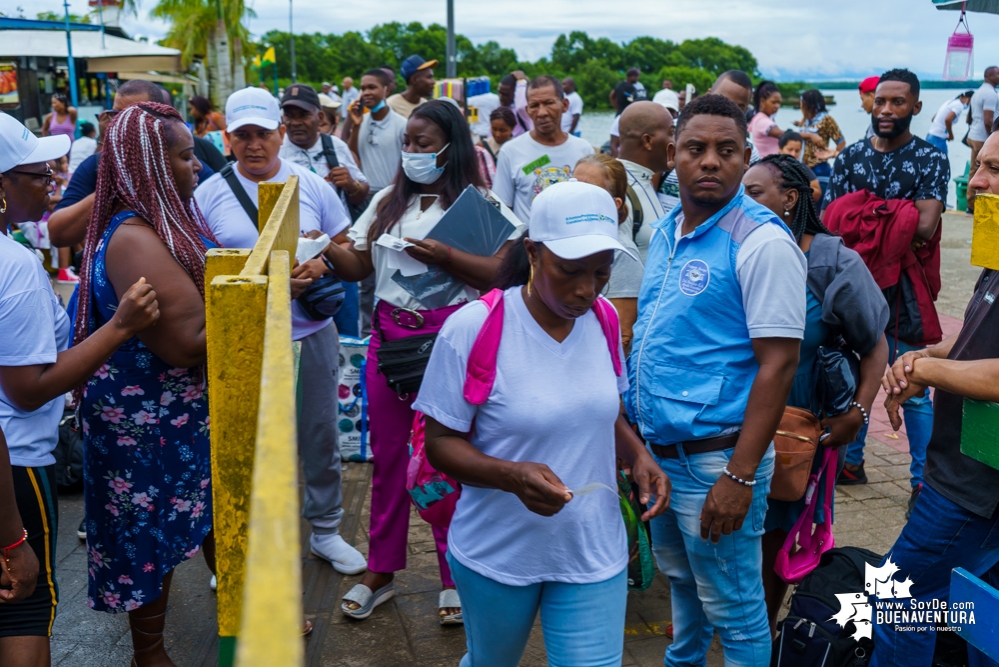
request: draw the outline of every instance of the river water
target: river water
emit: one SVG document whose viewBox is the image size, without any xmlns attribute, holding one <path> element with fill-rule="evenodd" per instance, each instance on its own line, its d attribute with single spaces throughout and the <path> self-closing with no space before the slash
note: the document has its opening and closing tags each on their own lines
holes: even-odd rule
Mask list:
<svg viewBox="0 0 999 667">
<path fill-rule="evenodd" d="M 823 94 L 835 96 L 837 104 L 829 107 L 829 113 L 837 122 L 848 144 L 863 139 L 871 117 L 864 113 L 860 105 L 858 93 L 851 90 L 823 90 Z M 944 102 L 957 96 L 961 91 L 954 89 L 921 90 L 922 112 L 914 117 L 911 128 L 914 134 L 924 138 L 930 126 L 932 117 Z M 584 112 L 579 123 L 583 138 L 598 146 L 609 140 L 609 132 L 614 116 L 611 112 L 588 113 Z M 955 141 L 949 143 L 949 154 L 951 169 L 951 179 L 964 173 L 965 167 L 970 157 L 970 149 L 960 142 L 968 128 L 963 115 L 954 124 Z M 783 107 L 774 119 L 782 129 L 794 129 L 793 121 L 800 118 L 800 111 L 791 107 Z M 955 205 L 955 186 L 952 179 L 948 188 L 948 207 L 952 209 Z"/>
</svg>

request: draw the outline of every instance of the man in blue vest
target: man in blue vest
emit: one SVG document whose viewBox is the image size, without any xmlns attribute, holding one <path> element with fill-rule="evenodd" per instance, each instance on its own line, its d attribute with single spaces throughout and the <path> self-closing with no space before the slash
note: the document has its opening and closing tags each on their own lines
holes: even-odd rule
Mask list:
<svg viewBox="0 0 999 667">
<path fill-rule="evenodd" d="M 780 219 L 745 195 L 740 182 L 750 159 L 744 112 L 724 96 L 708 94 L 689 103 L 678 120 L 674 144 L 667 149 L 679 181 L 680 205 L 654 224 L 639 301 L 639 313 L 629 366 L 628 412 L 672 483 L 670 508 L 652 522 L 652 542 L 659 567 L 670 579 L 675 642 L 666 649 L 665 666 L 703 665 L 715 629 L 719 632 L 727 666 L 768 667 L 771 641 L 763 593 L 761 540 L 774 461 L 772 442 L 792 384 L 805 325 L 805 259 Z"/>
</svg>

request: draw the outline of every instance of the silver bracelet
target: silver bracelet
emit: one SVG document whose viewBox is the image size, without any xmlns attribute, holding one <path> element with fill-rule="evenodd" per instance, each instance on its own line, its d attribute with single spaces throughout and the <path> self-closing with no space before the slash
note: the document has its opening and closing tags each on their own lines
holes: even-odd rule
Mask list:
<svg viewBox="0 0 999 667">
<path fill-rule="evenodd" d="M 724 474 L 733 480 L 741 484 L 749 487 L 753 487 L 757 484 L 756 480 L 747 481 L 740 478 L 730 472 L 726 466 L 723 470 Z"/>
<path fill-rule="evenodd" d="M 850 406 L 853 407 L 857 407 L 862 413 L 863 417 L 863 421 L 865 425 L 869 425 L 869 416 L 867 412 L 863 406 L 859 402 L 855 401 L 851 401 Z"/>
</svg>

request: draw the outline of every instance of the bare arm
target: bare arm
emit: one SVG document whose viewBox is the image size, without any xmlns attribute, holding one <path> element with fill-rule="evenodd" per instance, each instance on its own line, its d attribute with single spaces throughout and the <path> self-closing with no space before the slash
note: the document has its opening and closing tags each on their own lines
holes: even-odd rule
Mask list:
<svg viewBox="0 0 999 667">
<path fill-rule="evenodd" d="M 912 374 L 918 359 L 938 360 L 945 360 L 950 353 L 960 333 L 958 333 L 951 336 L 934 346 L 906 353 L 899 357 L 894 364 L 885 373 L 881 383 L 887 394 L 884 405 L 893 428 L 897 431 L 901 426 L 902 422 L 899 412 L 900 405 L 910 397 L 922 391 L 926 387 L 912 379 Z M 986 362 L 957 362 L 963 364 L 978 364 Z"/>
<path fill-rule="evenodd" d="M 945 124 L 949 141 L 954 139 L 952 126 L 953 122 L 958 114 L 952 110 L 945 118 Z"/>
<path fill-rule="evenodd" d="M 123 224 L 112 236 L 107 247 L 107 268 L 109 279 L 117 294 L 122 294 L 124 286 L 131 284 L 144 276 L 149 283 L 157 286 L 159 304 L 162 316 L 157 326 L 138 334 L 139 339 L 156 355 L 167 363 L 179 368 L 187 368 L 204 364 L 206 357 L 205 319 L 205 303 L 194 282 L 152 228 L 137 218 Z"/>
<path fill-rule="evenodd" d="M 623 415 L 619 415 L 615 423 L 615 435 L 616 455 L 630 467 L 632 477 L 639 486 L 639 502 L 644 505 L 648 504 L 654 493 L 655 503 L 642 514 L 641 520 L 646 521 L 664 512 L 669 505 L 671 484 L 667 476 L 660 468 Z"/>
<path fill-rule="evenodd" d="M 0 383 L 5 393 L 18 408 L 24 411 L 34 411 L 59 396 L 71 391 L 89 379 L 112 355 L 118 347 L 141 331 L 156 323 L 159 317 L 157 296 L 149 284 L 141 278 L 129 288 L 112 319 L 80 343 L 58 354 L 54 363 L 25 366 L 0 366 Z"/>
<path fill-rule="evenodd" d="M 987 134 L 991 134 L 994 118 L 994 111 L 990 110 L 983 110 L 983 121 Z"/>
<path fill-rule="evenodd" d="M 10 551 L 8 562 L 0 556 L 0 584 L 6 588 L 0 590 L 0 604 L 17 602 L 31 595 L 35 589 L 39 567 L 37 557 L 29 544 L 25 542 Z M 0 508 L 5 509 L 0 514 L 0 548 L 7 547 L 21 540 L 24 534 L 24 527 L 16 503 L 8 448 L 2 431 L 0 431 Z"/>
<path fill-rule="evenodd" d="M 348 112 L 348 120 L 343 132 L 349 132 L 348 145 L 356 160 L 359 169 L 363 172 L 363 165 L 359 153 L 359 141 L 360 127 L 363 117 L 361 110 L 361 103 L 359 99 L 350 106 Z"/>
<path fill-rule="evenodd" d="M 780 138 L 785 132 L 776 125 L 772 127 L 768 132 L 768 136 L 776 138 Z"/>
<path fill-rule="evenodd" d="M 580 118 L 580 114 L 573 114 L 573 120 L 569 132 L 570 134 L 576 131 L 577 126 Z"/>
<path fill-rule="evenodd" d="M 346 246 L 336 243 L 332 243 L 324 250 L 324 255 L 334 266 L 335 274 L 338 278 L 352 282 L 358 282 L 366 278 L 373 273 L 374 269 L 371 255 L 369 250 L 358 250 L 352 241 Z"/>
<path fill-rule="evenodd" d="M 559 512 L 573 497 L 568 488 L 546 464 L 531 462 L 513 462 L 487 456 L 468 441 L 468 435 L 448 428 L 427 415 L 426 419 L 425 444 L 428 461 L 438 470 L 450 476 L 463 484 L 485 488 L 493 488 L 515 494 L 529 510 L 543 516 L 551 516 Z"/>
<path fill-rule="evenodd" d="M 614 298 L 609 299 L 617 311 L 621 329 L 621 335 L 624 352 L 626 357 L 630 354 L 633 337 L 633 329 L 634 325 L 637 320 L 637 298 Z"/>
<path fill-rule="evenodd" d="M 63 248 L 72 247 L 84 241 L 95 199 L 95 194 L 92 194 L 75 203 L 52 213 L 48 221 L 49 237 L 52 245 Z"/>
<path fill-rule="evenodd" d="M 50 126 L 52 118 L 54 114 L 50 113 L 45 115 L 43 119 L 42 129 L 41 130 L 42 136 L 50 136 Z"/>
<path fill-rule="evenodd" d="M 916 200 L 915 205 L 919 213 L 919 220 L 916 232 L 916 238 L 923 240 L 928 240 L 932 238 L 935 233 L 940 222 L 944 206 L 942 202 L 936 199 L 927 199 L 925 200 Z"/>
<path fill-rule="evenodd" d="M 751 341 L 759 369 L 751 387 L 741 432 L 728 466 L 730 473 L 748 482 L 754 479 L 759 463 L 769 447 L 783 414 L 798 362 L 800 340 L 788 338 L 758 338 Z M 701 537 L 717 543 L 722 535 L 727 535 L 741 528 L 752 503 L 753 488 L 739 483 L 723 475 L 716 482 L 708 493 L 701 514 Z"/>
</svg>

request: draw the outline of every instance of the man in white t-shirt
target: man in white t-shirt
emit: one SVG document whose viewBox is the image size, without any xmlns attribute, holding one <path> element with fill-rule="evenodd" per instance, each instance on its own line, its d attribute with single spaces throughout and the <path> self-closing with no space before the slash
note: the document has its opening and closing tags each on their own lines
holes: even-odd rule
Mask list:
<svg viewBox="0 0 999 667">
<path fill-rule="evenodd" d="M 390 80 L 384 70 L 375 68 L 364 73 L 361 80 L 361 94 L 359 99 L 349 106 L 349 130 L 348 146 L 358 156 L 361 169 L 368 178 L 372 195 L 391 184 L 397 173 L 401 162 L 402 140 L 407 120 L 389 108 L 386 102 Z"/>
<path fill-rule="evenodd" d="M 281 125 L 278 101 L 265 90 L 250 87 L 233 93 L 226 103 L 227 137 L 237 162 L 208 179 L 196 192 L 196 201 L 214 235 L 224 248 L 252 248 L 258 237 L 257 214 L 259 182 L 286 181 L 292 174 L 299 177 L 300 227 L 302 233 L 318 231 L 343 240 L 351 222 L 340 200 L 328 183 L 311 171 L 278 157 L 286 129 Z M 313 527 L 310 545 L 313 553 L 330 562 L 338 572 L 356 575 L 367 567 L 365 558 L 339 535 L 339 526 L 343 517 L 341 467 L 337 428 L 338 392 L 337 376 L 339 345 L 337 331 L 331 319 L 315 320 L 295 301 L 292 305 L 292 340 L 301 341 L 301 359 L 299 379 L 298 442 L 306 486 L 303 514 Z M 295 266 L 292 273 L 292 298 L 297 299 L 312 282 L 332 272 L 320 257 Z M 254 209 L 249 212 L 240 201 L 239 189 L 247 196 Z"/>
<path fill-rule="evenodd" d="M 544 74 L 531 81 L 527 89 L 527 111 L 533 123 L 533 130 L 505 143 L 498 159 L 493 189 L 502 202 L 513 209 L 518 218 L 525 222 L 529 221 L 532 202 L 537 195 L 552 184 L 569 180 L 576 162 L 582 157 L 593 153 L 593 147 L 583 139 L 566 134 L 561 128 L 561 118 L 568 108 L 561 83 L 553 77 Z"/>
<path fill-rule="evenodd" d="M 346 119 L 348 114 L 348 107 L 359 98 L 360 94 L 359 90 L 354 85 L 353 79 L 350 77 L 345 77 L 342 81 L 343 90 L 341 97 L 343 103 L 341 109 L 341 118 Z"/>
<path fill-rule="evenodd" d="M 947 142 L 954 140 L 953 125 L 966 110 L 975 91 L 969 90 L 956 97 L 945 101 L 933 117 L 931 126 L 926 138 L 929 143 L 947 154 L 948 150 Z"/>
<path fill-rule="evenodd" d="M 562 129 L 568 134 L 579 137 L 581 133 L 577 129 L 584 105 L 583 100 L 576 90 L 576 85 L 573 78 L 568 77 L 562 80 L 563 91 L 568 102 L 568 107 L 567 112 L 563 114 L 561 122 Z"/>
<path fill-rule="evenodd" d="M 94 154 L 97 148 L 96 133 L 96 129 L 92 123 L 87 122 L 83 122 L 80 126 L 82 136 L 74 142 L 70 150 L 69 166 L 68 167 L 70 174 L 74 173 L 79 165 L 87 158 Z"/>
<path fill-rule="evenodd" d="M 973 95 L 970 101 L 970 108 L 972 119 L 967 139 L 971 147 L 970 163 L 974 171 L 978 153 L 991 133 L 999 102 L 996 87 L 999 83 L 999 66 L 990 66 L 984 70 L 984 82 Z M 975 191 L 969 190 L 967 196 L 967 209 L 969 213 L 973 212 Z"/>
</svg>

